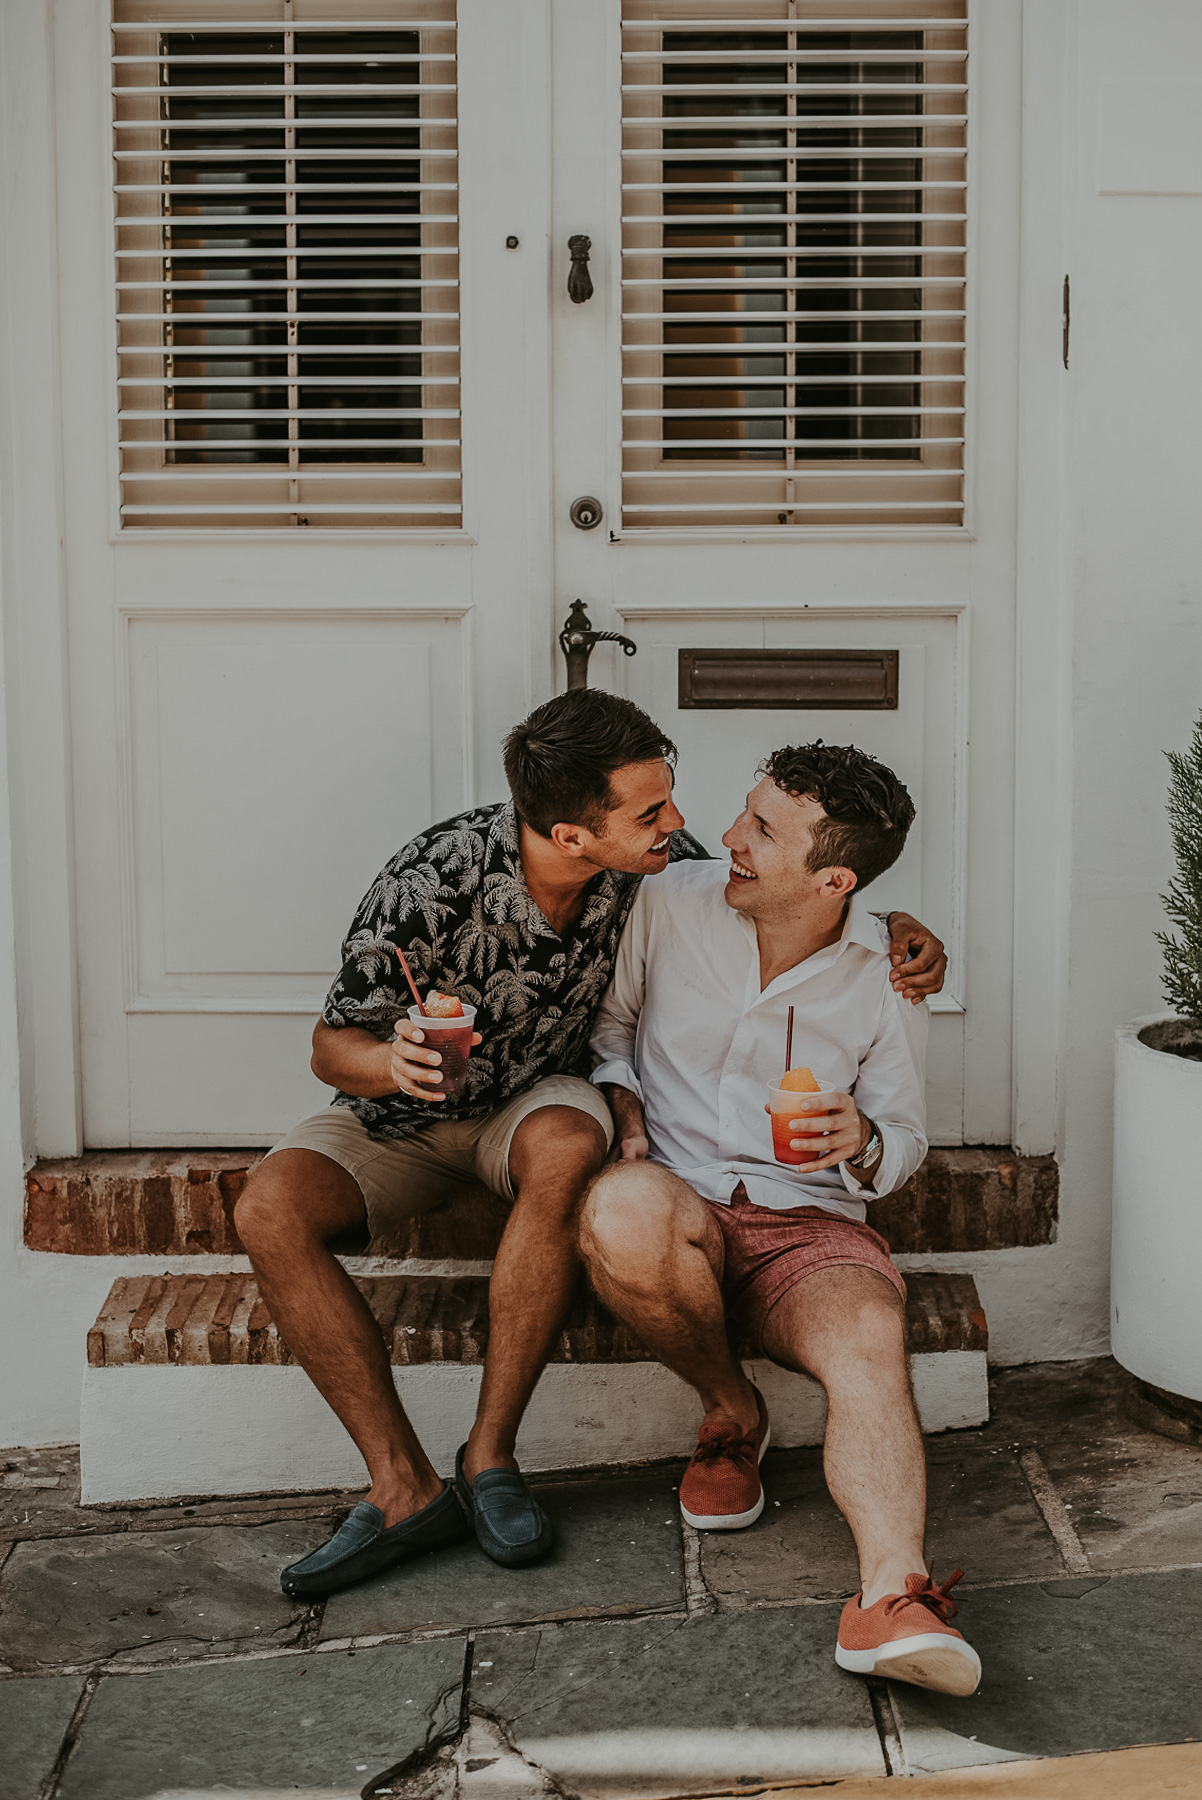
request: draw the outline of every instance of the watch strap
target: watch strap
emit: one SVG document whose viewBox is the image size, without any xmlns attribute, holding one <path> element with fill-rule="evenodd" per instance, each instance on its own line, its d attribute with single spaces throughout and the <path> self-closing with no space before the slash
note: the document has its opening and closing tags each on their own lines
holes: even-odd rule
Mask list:
<svg viewBox="0 0 1202 1800">
<path fill-rule="evenodd" d="M 870 1137 L 858 1157 L 854 1159 L 854 1166 L 863 1169 L 874 1167 L 883 1154 L 883 1140 L 879 1129 L 875 1122 L 870 1120 L 871 1128 Z"/>
</svg>

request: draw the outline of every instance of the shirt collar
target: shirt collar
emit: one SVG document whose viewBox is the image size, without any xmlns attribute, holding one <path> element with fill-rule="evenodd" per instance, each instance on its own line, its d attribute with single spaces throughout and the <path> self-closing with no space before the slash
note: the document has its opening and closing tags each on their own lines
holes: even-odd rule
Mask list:
<svg viewBox="0 0 1202 1800">
<path fill-rule="evenodd" d="M 529 893 L 525 880 L 520 851 L 520 830 L 512 801 L 499 806 L 488 830 L 483 901 L 485 911 L 496 923 L 512 923 L 518 909 L 532 933 L 555 935 Z M 604 870 L 590 885 L 573 936 L 580 937 L 606 923 L 626 894 L 632 878 L 620 871 Z"/>
<path fill-rule="evenodd" d="M 783 972 L 761 991 L 758 986 L 755 926 L 745 915 L 738 915 L 753 954 L 753 963 L 748 976 L 748 1006 L 773 998 L 832 965 L 853 944 L 879 956 L 884 955 L 879 922 L 870 910 L 864 897 L 853 891 L 840 937 L 791 969 Z"/>
<path fill-rule="evenodd" d="M 525 885 L 521 867 L 519 833 L 513 802 L 508 802 L 498 806 L 487 832 L 488 848 L 485 860 L 491 873 L 505 873 Z"/>
<path fill-rule="evenodd" d="M 881 939 L 881 924 L 874 912 L 870 910 L 866 897 L 857 889 L 852 895 L 844 928 L 839 945 L 840 949 L 851 943 L 855 943 L 876 954 L 885 954 Z"/>
<path fill-rule="evenodd" d="M 519 829 L 513 804 L 509 801 L 499 806 L 488 828 L 483 868 L 482 909 L 495 924 L 512 926 L 518 920 L 535 930 L 541 917 L 528 892 L 521 863 Z"/>
</svg>

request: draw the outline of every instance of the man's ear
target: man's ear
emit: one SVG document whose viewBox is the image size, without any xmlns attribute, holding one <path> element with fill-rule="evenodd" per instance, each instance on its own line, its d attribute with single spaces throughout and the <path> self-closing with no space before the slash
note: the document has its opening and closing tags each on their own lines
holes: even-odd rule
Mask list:
<svg viewBox="0 0 1202 1800">
<path fill-rule="evenodd" d="M 560 852 L 568 856 L 577 857 L 583 856 L 586 852 L 583 828 L 579 825 L 566 823 L 556 823 L 551 829 L 550 838 Z"/>
<path fill-rule="evenodd" d="M 845 867 L 832 867 L 824 872 L 824 885 L 831 898 L 847 898 L 858 884 L 858 878 L 855 872 Z"/>
</svg>

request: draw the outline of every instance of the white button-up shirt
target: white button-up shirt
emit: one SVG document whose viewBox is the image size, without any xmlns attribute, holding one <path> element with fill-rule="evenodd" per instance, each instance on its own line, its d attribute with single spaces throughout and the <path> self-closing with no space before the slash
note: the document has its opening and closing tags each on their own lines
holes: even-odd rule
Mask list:
<svg viewBox="0 0 1202 1800">
<path fill-rule="evenodd" d="M 753 1204 L 778 1209 L 815 1204 L 858 1220 L 865 1219 L 865 1200 L 895 1190 L 913 1174 L 926 1154 L 924 1078 L 928 1009 L 905 1002 L 889 983 L 888 931 L 854 892 L 840 939 L 774 979 L 762 992 L 755 924 L 725 904 L 726 865 L 715 861 L 679 863 L 644 881 L 620 943 L 613 980 L 598 1013 L 591 1042 L 596 1065 L 591 1080 L 630 1088 L 643 1102 L 651 1157 L 674 1171 L 709 1200 L 727 1203 L 739 1181 Z M 795 1008 L 792 1065 L 808 1065 L 822 1084 L 854 1095 L 859 1108 L 877 1124 L 884 1146 L 871 1183 L 861 1183 L 845 1165 L 813 1173 L 774 1161 L 767 1088 L 784 1070 L 788 1005 Z"/>
</svg>

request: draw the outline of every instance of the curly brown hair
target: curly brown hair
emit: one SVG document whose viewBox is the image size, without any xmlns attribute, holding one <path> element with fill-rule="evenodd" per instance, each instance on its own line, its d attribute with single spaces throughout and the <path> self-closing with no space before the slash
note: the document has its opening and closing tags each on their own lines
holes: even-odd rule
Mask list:
<svg viewBox="0 0 1202 1800">
<path fill-rule="evenodd" d="M 812 848 L 806 866 L 812 872 L 831 867 L 846 867 L 856 874 L 858 887 L 864 888 L 898 860 L 916 812 L 907 789 L 891 770 L 854 746 L 829 746 L 818 740 L 811 744 L 778 748 L 758 771 L 791 796 L 812 798 L 820 804 L 827 817 L 814 828 Z"/>
</svg>

